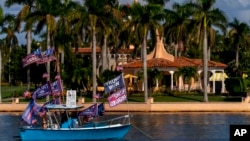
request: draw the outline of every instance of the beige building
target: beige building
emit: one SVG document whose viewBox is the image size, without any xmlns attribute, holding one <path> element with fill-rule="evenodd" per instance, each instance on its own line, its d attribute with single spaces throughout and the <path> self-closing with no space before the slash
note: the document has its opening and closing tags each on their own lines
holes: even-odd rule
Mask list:
<svg viewBox="0 0 250 141">
<path fill-rule="evenodd" d="M 156 80 L 156 84 L 155 89 L 158 90 L 161 85 L 163 85 L 167 87 L 171 90 L 176 90 L 180 91 L 187 90 L 188 85 L 184 83 L 184 81 L 181 77 L 177 80 L 174 80 L 174 73 L 178 71 L 179 68 L 186 66 L 194 66 L 198 67 L 199 80 L 195 82 L 194 79 L 191 88 L 193 90 L 202 89 L 201 83 L 203 66 L 202 65 L 202 59 L 192 59 L 184 57 L 175 57 L 167 52 L 164 47 L 163 42 L 163 40 L 158 37 L 156 46 L 152 52 L 147 55 L 147 67 L 150 68 L 156 68 L 164 74 L 164 77 L 168 79 L 170 83 L 163 84 L 163 83 L 159 84 L 160 80 Z M 124 71 L 125 75 L 127 74 L 131 74 L 136 75 L 140 71 L 142 71 L 143 65 L 143 64 L 142 60 L 135 60 L 124 64 Z M 208 61 L 208 69 L 210 73 L 211 71 L 211 77 L 213 77 L 218 74 L 223 74 L 223 76 L 225 76 L 224 69 L 228 66 L 225 64 L 213 61 Z M 211 80 L 207 88 L 209 93 L 210 92 L 215 93 L 216 87 L 216 86 L 218 79 L 209 79 Z M 221 87 L 221 92 L 223 93 L 225 92 L 225 88 L 224 81 L 226 77 L 222 77 L 220 81 Z M 141 86 L 141 90 L 143 91 L 144 89 L 142 83 Z"/>
<path fill-rule="evenodd" d="M 198 67 L 199 81 L 193 81 L 191 86 L 191 90 L 199 90 L 203 89 L 201 85 L 202 81 L 202 71 L 203 67 L 202 59 L 192 59 L 184 57 L 175 57 L 167 52 L 164 47 L 162 39 L 158 38 L 156 46 L 152 52 L 147 55 L 147 68 L 155 68 L 160 71 L 163 72 L 165 80 L 168 80 L 164 82 L 160 80 L 156 80 L 155 90 L 159 90 L 163 86 L 171 90 L 175 90 L 182 91 L 187 90 L 188 85 L 184 83 L 184 81 L 181 77 L 174 81 L 174 73 L 178 71 L 179 68 L 186 66 L 194 66 Z M 143 91 L 144 89 L 142 83 L 138 84 L 137 80 L 137 76 L 138 72 L 142 71 L 143 65 L 141 58 L 132 61 L 131 54 L 134 51 L 132 46 L 128 49 L 123 49 L 119 50 L 117 54 L 114 54 L 108 53 L 107 58 L 108 56 L 108 62 L 109 70 L 115 70 L 118 65 L 123 66 L 123 70 L 126 82 L 129 89 L 127 90 L 135 90 L 134 85 L 138 91 Z M 224 69 L 228 66 L 225 64 L 213 61 L 208 61 L 208 69 L 211 74 L 210 82 L 208 86 L 207 85 L 208 92 L 215 93 L 218 80 L 211 77 L 217 77 L 217 75 L 221 75 L 226 77 L 221 77 L 219 81 L 221 85 L 221 92 L 224 93 L 225 89 L 224 81 L 227 76 L 224 72 Z M 97 55 L 97 75 L 99 75 L 102 66 L 100 53 L 101 51 L 100 47 L 97 47 L 96 53 Z M 91 55 L 92 49 L 90 48 L 79 48 L 77 53 L 83 54 L 87 54 Z M 115 57 L 117 55 L 117 64 Z M 74 51 L 74 49 L 71 50 Z"/>
</svg>

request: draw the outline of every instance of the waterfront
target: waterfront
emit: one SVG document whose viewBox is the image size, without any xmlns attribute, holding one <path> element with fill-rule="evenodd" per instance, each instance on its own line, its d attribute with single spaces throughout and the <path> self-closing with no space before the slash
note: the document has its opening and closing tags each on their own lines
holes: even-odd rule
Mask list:
<svg viewBox="0 0 250 141">
<path fill-rule="evenodd" d="M 133 125 L 127 136 L 125 136 L 124 141 L 174 141 L 229 141 L 229 128 L 231 124 L 239 124 L 250 125 L 250 113 L 246 112 L 238 112 L 232 113 L 224 112 L 176 112 L 144 113 L 140 112 L 138 113 L 130 113 L 133 115 L 131 121 Z M 0 135 L 0 140 L 9 141 L 18 141 L 18 128 L 21 118 L 21 113 L 0 113 L 0 126 L 1 130 Z M 122 113 L 107 113 L 106 116 L 113 116 Z"/>
</svg>

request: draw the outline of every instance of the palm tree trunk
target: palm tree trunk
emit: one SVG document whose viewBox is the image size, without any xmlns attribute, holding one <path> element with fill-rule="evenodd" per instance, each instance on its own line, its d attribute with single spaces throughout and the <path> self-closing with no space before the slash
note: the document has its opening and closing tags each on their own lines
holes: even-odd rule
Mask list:
<svg viewBox="0 0 250 141">
<path fill-rule="evenodd" d="M 148 96 L 148 87 L 147 72 L 147 63 L 146 54 L 147 56 L 146 50 L 146 46 L 147 46 L 146 42 L 147 36 L 146 32 L 144 32 L 144 36 L 142 48 L 143 48 L 143 59 L 142 57 L 143 61 L 143 71 L 144 85 L 144 90 L 145 102 L 147 102 Z"/>
<path fill-rule="evenodd" d="M 235 65 L 238 70 L 239 62 L 239 50 L 237 45 L 236 50 L 236 52 Z"/>
<path fill-rule="evenodd" d="M 182 40 L 179 40 L 178 43 L 178 57 L 181 57 L 182 56 L 183 48 L 183 44 Z"/>
<path fill-rule="evenodd" d="M 92 88 L 93 88 L 92 91 L 93 102 L 96 102 L 96 97 L 95 99 L 96 92 L 96 88 L 97 84 L 96 79 L 96 33 L 94 28 L 93 27 L 93 32 L 92 39 L 93 37 L 92 42 L 92 80 L 93 78 L 92 83 L 93 83 Z"/>
<path fill-rule="evenodd" d="M 104 41 L 102 49 L 102 72 L 107 69 L 108 69 L 107 64 L 107 37 L 108 36 L 104 35 Z"/>
<path fill-rule="evenodd" d="M 174 56 L 177 57 L 178 51 L 178 46 L 179 48 L 178 42 L 176 45 L 174 42 Z"/>
<path fill-rule="evenodd" d="M 47 27 L 47 49 L 49 49 L 50 48 L 50 30 L 49 30 L 49 27 Z M 47 62 L 47 67 L 46 67 L 47 68 L 47 72 L 49 74 L 47 78 L 47 81 L 50 81 L 50 62 Z M 46 100 L 48 102 L 49 101 L 49 96 L 46 97 Z M 48 26 L 48 25 L 47 25 Z"/>
<path fill-rule="evenodd" d="M 190 93 L 191 88 L 191 84 L 189 82 L 188 87 L 188 93 Z"/>
<path fill-rule="evenodd" d="M 9 74 L 8 78 L 9 76 L 8 80 L 9 78 L 9 84 L 12 85 L 11 78 L 12 80 L 10 72 L 10 66 L 11 60 L 10 56 L 12 49 L 11 45 L 10 44 L 9 53 L 9 61 L 8 59 L 9 63 L 8 61 L 9 65 L 9 71 L 8 76 Z"/>
<path fill-rule="evenodd" d="M 209 62 L 210 61 L 211 55 L 211 47 L 208 46 L 207 52 L 207 56 Z"/>
<path fill-rule="evenodd" d="M 27 55 L 31 53 L 31 37 L 32 39 L 31 34 L 31 30 L 28 30 L 27 33 Z M 30 68 L 28 68 L 27 71 L 27 90 L 31 89 L 30 88 L 31 83 L 30 80 Z"/>
<path fill-rule="evenodd" d="M 203 80 L 204 92 L 204 97 L 203 101 L 206 102 L 208 102 L 207 90 L 207 86 L 208 72 L 208 63 L 207 58 L 208 60 L 207 55 L 207 37 L 206 26 L 204 26 L 204 31 L 203 46 L 203 70 L 204 76 Z"/>
</svg>

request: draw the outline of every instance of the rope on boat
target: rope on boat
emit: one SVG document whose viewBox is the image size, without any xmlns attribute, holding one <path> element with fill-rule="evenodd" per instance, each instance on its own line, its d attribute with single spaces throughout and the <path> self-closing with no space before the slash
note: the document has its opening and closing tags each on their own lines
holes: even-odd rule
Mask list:
<svg viewBox="0 0 250 141">
<path fill-rule="evenodd" d="M 154 138 L 139 128 L 134 125 L 132 125 L 132 126 L 145 135 L 151 139 L 152 139 Z"/>
</svg>

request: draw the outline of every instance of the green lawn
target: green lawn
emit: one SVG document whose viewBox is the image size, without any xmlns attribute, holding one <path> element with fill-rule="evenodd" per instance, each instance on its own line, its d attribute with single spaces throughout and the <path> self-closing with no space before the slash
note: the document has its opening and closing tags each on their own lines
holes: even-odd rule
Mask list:
<svg viewBox="0 0 250 141">
<path fill-rule="evenodd" d="M 203 96 L 201 95 L 180 95 L 178 96 L 162 96 L 154 97 L 154 101 L 157 102 L 202 102 L 203 100 Z M 241 102 L 241 97 L 233 97 L 217 95 L 211 95 L 209 96 L 208 97 L 210 102 Z"/>
<path fill-rule="evenodd" d="M 203 95 L 201 94 L 182 94 L 180 95 L 157 95 L 153 96 L 154 98 L 154 102 L 202 102 L 203 100 Z M 23 92 L 26 90 L 26 86 L 10 86 L 6 85 L 1 87 L 3 101 L 12 101 L 9 98 L 20 96 L 22 97 Z M 218 95 L 208 94 L 209 102 L 241 102 L 241 97 L 233 97 L 222 95 Z M 144 102 L 144 98 L 143 94 L 137 95 L 138 94 L 128 95 L 128 101 L 131 102 Z M 88 96 L 84 95 L 85 100 L 86 102 L 90 102 L 92 101 L 91 96 Z M 98 99 L 98 102 L 107 102 L 107 95 L 106 98 Z M 23 99 L 20 101 L 28 101 L 24 99 Z M 4 99 L 8 99 L 9 100 L 4 100 Z"/>
<path fill-rule="evenodd" d="M 9 98 L 15 96 L 13 97 L 20 96 L 21 96 L 25 90 L 26 90 L 27 86 L 10 86 L 4 85 L 6 86 L 2 86 L 1 89 L 2 98 L 4 99 L 5 98 Z"/>
</svg>

